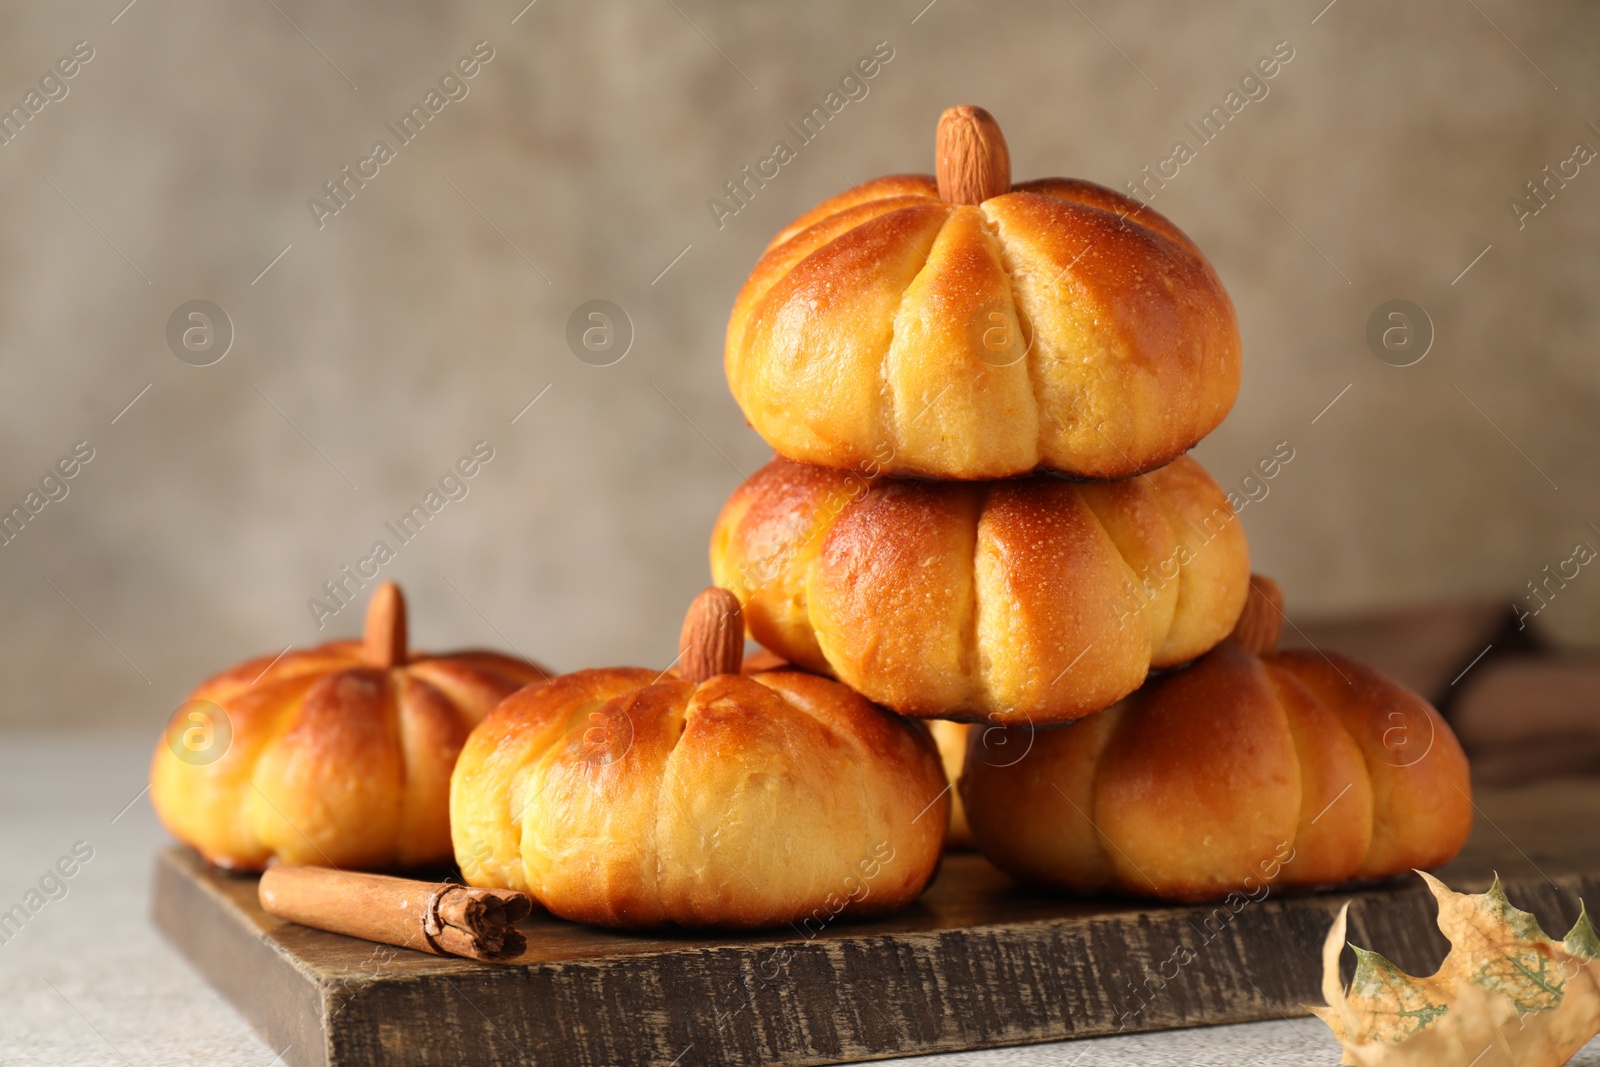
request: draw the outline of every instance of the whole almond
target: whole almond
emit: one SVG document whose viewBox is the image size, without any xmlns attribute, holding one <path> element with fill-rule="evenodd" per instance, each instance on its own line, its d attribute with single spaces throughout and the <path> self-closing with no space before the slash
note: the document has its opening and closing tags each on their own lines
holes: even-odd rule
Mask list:
<svg viewBox="0 0 1600 1067">
<path fill-rule="evenodd" d="M 974 205 L 1009 191 L 1011 183 L 1011 167 L 1008 147 L 997 122 L 984 108 L 969 105 L 947 108 L 941 115 L 936 132 L 936 177 L 940 198 L 946 202 Z"/>
<path fill-rule="evenodd" d="M 386 669 L 407 663 L 407 619 L 405 602 L 397 584 L 387 581 L 375 591 L 369 603 L 365 621 L 362 658 L 366 665 L 379 669 Z"/>
<path fill-rule="evenodd" d="M 679 677 L 697 684 L 721 674 L 737 674 L 741 671 L 745 636 L 740 602 L 734 594 L 724 589 L 712 587 L 705 590 L 695 598 L 686 614 L 680 637 L 678 671 Z"/>
</svg>

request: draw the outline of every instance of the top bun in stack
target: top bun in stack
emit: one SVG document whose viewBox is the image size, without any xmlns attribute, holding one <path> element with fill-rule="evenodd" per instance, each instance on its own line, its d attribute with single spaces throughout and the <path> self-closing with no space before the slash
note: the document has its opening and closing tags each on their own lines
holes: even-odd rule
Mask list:
<svg viewBox="0 0 1600 1067">
<path fill-rule="evenodd" d="M 958 107 L 943 113 L 937 135 L 937 176 L 897 175 L 873 180 L 821 204 L 776 235 L 737 298 L 727 333 L 725 360 L 730 388 L 752 426 L 781 455 L 799 463 L 946 480 L 992 480 L 1041 470 L 1090 479 L 1122 479 L 1162 466 L 1187 451 L 1222 421 L 1237 396 L 1241 343 L 1233 305 L 1209 262 L 1181 230 L 1152 209 L 1103 186 L 1075 179 L 1047 178 L 1011 185 L 1009 152 L 995 120 L 980 107 Z"/>
</svg>

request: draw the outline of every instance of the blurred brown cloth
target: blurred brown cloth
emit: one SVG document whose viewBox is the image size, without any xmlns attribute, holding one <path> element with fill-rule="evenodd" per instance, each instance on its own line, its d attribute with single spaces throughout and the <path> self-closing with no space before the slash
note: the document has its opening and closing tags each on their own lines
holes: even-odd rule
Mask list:
<svg viewBox="0 0 1600 1067">
<path fill-rule="evenodd" d="M 1479 602 L 1425 607 L 1334 619 L 1296 620 L 1284 630 L 1281 647 L 1310 647 L 1343 653 L 1376 667 L 1435 703 L 1456 731 L 1472 763 L 1474 780 L 1483 784 L 1507 784 L 1565 775 L 1600 775 L 1600 658 L 1554 651 L 1532 625 L 1522 629 L 1508 604 Z"/>
</svg>

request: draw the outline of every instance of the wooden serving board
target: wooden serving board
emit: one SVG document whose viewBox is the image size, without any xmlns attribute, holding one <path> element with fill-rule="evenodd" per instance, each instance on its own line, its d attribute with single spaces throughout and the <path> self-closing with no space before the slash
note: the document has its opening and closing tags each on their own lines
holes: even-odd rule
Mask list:
<svg viewBox="0 0 1600 1067">
<path fill-rule="evenodd" d="M 916 905 L 885 921 L 832 925 L 810 940 L 795 931 L 736 937 L 618 935 L 537 915 L 525 924 L 530 950 L 515 966 L 488 965 L 395 949 L 280 922 L 259 910 L 255 878 L 217 873 L 185 850 L 171 849 L 158 857 L 154 921 L 191 961 L 293 1065 L 508 1064 L 819 1064 L 1296 1015 L 1320 1001 L 1319 949 L 1339 905 L 1352 899 L 1351 941 L 1378 950 L 1412 973 L 1429 974 L 1445 953 L 1430 894 L 1416 877 L 1353 890 L 1271 896 L 1239 910 L 1051 897 L 1022 889 L 975 854 L 949 855 L 934 886 Z M 1600 906 L 1600 782 L 1575 780 L 1477 796 L 1480 814 L 1468 849 L 1440 874 L 1456 889 L 1482 891 L 1497 869 L 1514 904 L 1534 912 L 1558 938 L 1576 917 L 1579 895 Z"/>
</svg>

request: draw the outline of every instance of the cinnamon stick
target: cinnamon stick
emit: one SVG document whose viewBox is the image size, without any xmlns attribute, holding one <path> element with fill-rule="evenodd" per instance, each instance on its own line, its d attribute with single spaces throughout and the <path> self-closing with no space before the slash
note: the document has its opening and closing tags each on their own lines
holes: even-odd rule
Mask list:
<svg viewBox="0 0 1600 1067">
<path fill-rule="evenodd" d="M 439 955 L 452 955 L 492 962 L 513 959 L 526 949 L 526 938 L 513 925 L 531 913 L 531 899 L 523 893 L 501 889 L 487 889 L 315 867 L 274 866 L 262 874 L 257 895 L 265 912 L 306 926 Z"/>
</svg>

